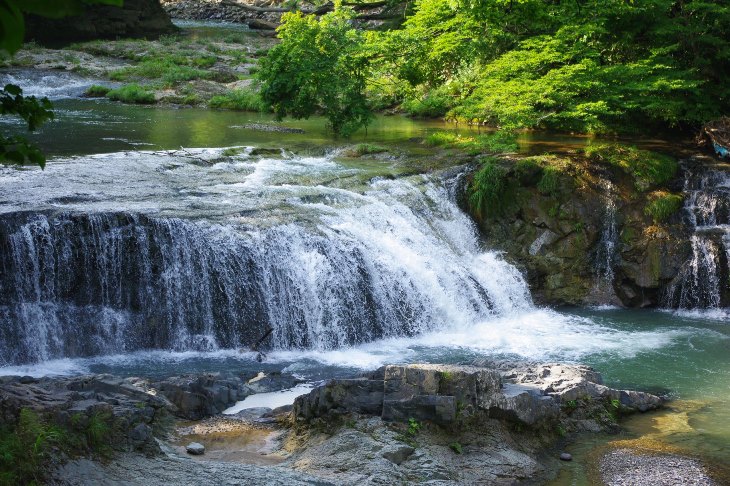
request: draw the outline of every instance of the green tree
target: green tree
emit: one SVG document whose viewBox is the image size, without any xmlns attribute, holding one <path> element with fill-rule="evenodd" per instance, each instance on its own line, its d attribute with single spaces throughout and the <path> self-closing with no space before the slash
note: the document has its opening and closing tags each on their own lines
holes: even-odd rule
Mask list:
<svg viewBox="0 0 730 486">
<path fill-rule="evenodd" d="M 122 5 L 122 0 L 0 0 L 0 50 L 12 56 L 21 48 L 25 34 L 24 14 L 33 14 L 48 17 L 57 18 L 80 13 L 85 6 L 92 4 Z M 24 97 L 20 87 L 8 83 L 0 92 L 0 116 L 17 116 L 26 122 L 29 131 L 34 131 L 43 123 L 53 118 L 52 106 L 47 98 L 38 99 L 34 96 Z M 0 134 L 0 163 L 14 163 L 18 164 L 31 163 L 45 167 L 45 157 L 41 150 L 22 136 Z"/>
<path fill-rule="evenodd" d="M 284 14 L 278 33 L 281 43 L 274 47 L 262 61 L 258 77 L 262 82 L 261 96 L 265 103 L 271 106 L 278 119 L 289 116 L 299 119 L 321 114 L 327 118 L 332 129 L 337 135 L 348 136 L 360 128 L 367 125 L 372 117 L 372 110 L 365 94 L 366 81 L 371 59 L 365 41 L 365 36 L 351 25 L 353 14 L 349 9 L 340 8 L 317 19 L 314 15 L 304 15 L 300 12 Z"/>
<path fill-rule="evenodd" d="M 730 19 L 730 3 L 702 0 L 417 0 L 414 12 L 406 21 L 402 30 L 382 33 L 380 42 L 388 67 L 379 67 L 379 78 L 405 81 L 409 86 L 399 88 L 404 109 L 416 114 L 432 114 L 508 127 L 548 128 L 586 132 L 611 132 L 673 127 L 693 127 L 730 111 L 730 37 L 726 34 Z"/>
</svg>

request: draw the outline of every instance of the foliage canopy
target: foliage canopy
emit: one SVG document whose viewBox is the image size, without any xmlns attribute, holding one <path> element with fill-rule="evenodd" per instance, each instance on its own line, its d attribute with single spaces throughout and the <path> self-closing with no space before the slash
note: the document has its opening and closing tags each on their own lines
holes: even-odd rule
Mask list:
<svg viewBox="0 0 730 486">
<path fill-rule="evenodd" d="M 272 51 L 263 71 L 264 98 L 273 104 L 279 116 L 307 117 L 317 111 L 327 115 L 336 130 L 348 131 L 366 122 L 368 108 L 398 106 L 417 116 L 437 116 L 509 128 L 542 128 L 594 133 L 694 127 L 730 111 L 730 37 L 726 34 L 730 21 L 730 3 L 724 1 L 678 0 L 417 0 L 401 28 L 389 31 L 361 33 L 355 30 L 345 9 L 322 17 L 319 21 L 299 14 L 286 15 L 279 33 L 283 43 Z"/>
</svg>

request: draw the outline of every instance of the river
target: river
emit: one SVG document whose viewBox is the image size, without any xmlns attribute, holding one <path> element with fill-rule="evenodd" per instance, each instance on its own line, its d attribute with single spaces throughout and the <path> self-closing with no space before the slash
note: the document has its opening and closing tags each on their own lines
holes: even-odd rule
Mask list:
<svg viewBox="0 0 730 486">
<path fill-rule="evenodd" d="M 227 370 L 281 370 L 312 381 L 353 374 L 392 362 L 469 362 L 482 358 L 577 362 L 595 365 L 610 386 L 646 390 L 671 396 L 673 411 L 631 418 L 626 434 L 575 446 L 577 460 L 557 479 L 562 485 L 591 483 L 585 464 L 593 451 L 611 441 L 652 439 L 720 466 L 730 455 L 730 330 L 726 308 L 709 311 L 629 310 L 615 308 L 551 309 L 533 305 L 529 289 L 518 270 L 483 244 L 473 223 L 456 205 L 454 193 L 464 168 L 422 165 L 418 156 L 428 152 L 412 139 L 453 126 L 398 117 L 378 117 L 368 130 L 345 142 L 330 138 L 321 119 L 282 123 L 305 133 L 266 132 L 245 127 L 250 123 L 271 123 L 271 116 L 206 110 L 129 106 L 77 97 L 92 82 L 62 74 L 7 73 L 33 93 L 56 98 L 57 118 L 33 136 L 50 156 L 47 168 L 0 168 L 0 269 L 0 374 L 56 374 L 105 373 L 164 376 L 184 372 Z M 520 140 L 522 152 L 543 151 L 548 147 L 576 148 L 587 142 L 585 137 L 526 134 Z M 377 158 L 346 158 L 342 146 L 362 141 L 383 144 L 392 151 Z M 272 326 L 271 348 L 263 364 L 245 347 Z"/>
</svg>

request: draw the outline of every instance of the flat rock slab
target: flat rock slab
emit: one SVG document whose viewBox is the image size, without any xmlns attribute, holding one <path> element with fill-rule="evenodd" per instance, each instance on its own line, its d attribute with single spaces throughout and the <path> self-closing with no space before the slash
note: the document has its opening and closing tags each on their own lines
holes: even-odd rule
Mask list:
<svg viewBox="0 0 730 486">
<path fill-rule="evenodd" d="M 600 462 L 601 479 L 609 486 L 714 486 L 719 485 L 709 475 L 704 466 L 697 460 L 676 455 L 663 454 L 659 455 L 645 454 L 629 449 L 619 449 L 605 454 Z"/>
</svg>

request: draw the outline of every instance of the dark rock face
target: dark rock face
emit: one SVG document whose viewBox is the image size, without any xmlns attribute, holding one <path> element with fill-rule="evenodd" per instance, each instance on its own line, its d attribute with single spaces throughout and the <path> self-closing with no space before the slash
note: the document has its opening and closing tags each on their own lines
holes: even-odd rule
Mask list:
<svg viewBox="0 0 730 486">
<path fill-rule="evenodd" d="M 681 210 L 659 225 L 645 212 L 652 193 L 637 190 L 634 180 L 617 170 L 588 161 L 578 156 L 560 158 L 551 156 L 548 163 L 560 168 L 555 186 L 548 191 L 517 169 L 520 160 L 504 159 L 501 166 L 506 174 L 506 184 L 510 189 L 504 209 L 472 214 L 491 247 L 505 251 L 508 258 L 522 269 L 529 283 L 533 297 L 539 303 L 562 305 L 610 304 L 631 307 L 651 307 L 661 305 L 665 291 L 691 256 L 690 236 L 692 229 L 683 220 Z M 683 174 L 681 170 L 675 181 L 670 183 L 674 192 L 681 191 Z"/>
<path fill-rule="evenodd" d="M 594 414 L 595 409 L 610 406 L 624 412 L 644 411 L 659 408 L 663 399 L 647 393 L 612 389 L 602 384 L 600 375 L 588 367 L 553 364 L 534 366 L 522 366 L 501 372 L 494 369 L 471 366 L 463 366 L 414 364 L 385 366 L 367 378 L 350 380 L 333 380 L 294 401 L 293 416 L 300 421 L 350 413 L 381 416 L 383 420 L 405 422 L 412 418 L 444 425 L 456 424 L 461 418 L 479 415 L 535 427 L 566 420 L 578 428 L 599 429 L 600 425 L 585 424 L 581 422 Z M 582 408 L 586 413 L 573 413 L 575 408 Z M 563 413 L 564 408 L 568 408 L 569 414 Z"/>
<path fill-rule="evenodd" d="M 168 15 L 157 0 L 125 0 L 122 7 L 98 5 L 86 7 L 82 14 L 61 19 L 51 19 L 30 15 L 26 19 L 26 39 L 44 43 L 61 43 L 86 40 L 125 37 L 144 37 L 149 38 L 176 31 Z"/>
</svg>

